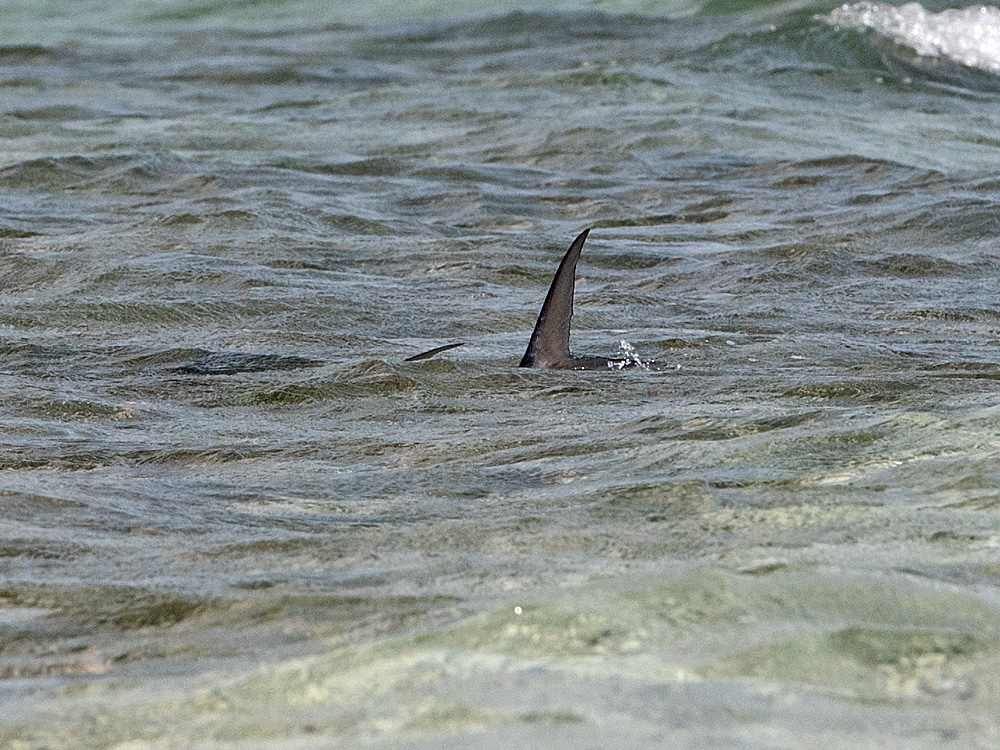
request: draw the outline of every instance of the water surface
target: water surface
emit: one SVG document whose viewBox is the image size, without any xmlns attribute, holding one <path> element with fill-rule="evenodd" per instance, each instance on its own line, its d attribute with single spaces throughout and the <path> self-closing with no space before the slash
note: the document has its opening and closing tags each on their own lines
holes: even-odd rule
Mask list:
<svg viewBox="0 0 1000 750">
<path fill-rule="evenodd" d="M 14 5 L 0 39 L 0 503 L 0 738 L 11 747 L 489 747 L 508 745 L 652 747 L 988 747 L 999 742 L 998 459 L 1000 448 L 997 80 L 987 40 L 1000 29 L 992 11 L 925 6 L 610 3 L 488 7 L 474 3 L 366 5 L 364 11 L 308 2 Z M 614 357 L 625 345 L 656 367 L 615 372 L 546 372 L 516 368 L 560 254 L 583 227 L 594 227 L 579 266 L 573 352 Z M 404 358 L 456 340 L 466 345 L 419 363 Z M 928 48 L 926 29 L 949 43 Z"/>
</svg>

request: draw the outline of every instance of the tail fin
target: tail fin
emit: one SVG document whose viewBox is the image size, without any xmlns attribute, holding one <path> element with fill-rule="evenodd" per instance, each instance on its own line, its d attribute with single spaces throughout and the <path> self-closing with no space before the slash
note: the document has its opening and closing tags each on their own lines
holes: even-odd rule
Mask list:
<svg viewBox="0 0 1000 750">
<path fill-rule="evenodd" d="M 573 358 L 569 349 L 570 326 L 573 310 L 576 265 L 590 230 L 586 228 L 573 242 L 564 256 L 554 277 L 542 307 L 526 351 L 520 363 L 519 367 L 538 367 L 563 368 L 572 366 Z"/>
</svg>

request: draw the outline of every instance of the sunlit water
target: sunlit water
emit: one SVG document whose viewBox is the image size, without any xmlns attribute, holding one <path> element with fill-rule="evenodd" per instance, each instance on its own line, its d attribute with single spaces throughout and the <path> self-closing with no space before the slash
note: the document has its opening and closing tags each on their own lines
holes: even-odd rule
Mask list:
<svg viewBox="0 0 1000 750">
<path fill-rule="evenodd" d="M 565 3 L 545 11 L 474 3 L 352 5 L 262 2 L 13 5 L 0 32 L 0 345 L 0 745 L 13 748 L 166 747 L 990 747 L 1000 744 L 1000 305 L 1000 105 L 995 67 L 972 41 L 998 33 L 993 10 L 924 5 Z M 561 253 L 582 228 L 594 227 L 579 265 L 573 353 L 626 358 L 639 366 L 610 371 L 552 372 L 516 368 Z M 459 340 L 466 345 L 416 363 L 407 356 Z"/>
</svg>

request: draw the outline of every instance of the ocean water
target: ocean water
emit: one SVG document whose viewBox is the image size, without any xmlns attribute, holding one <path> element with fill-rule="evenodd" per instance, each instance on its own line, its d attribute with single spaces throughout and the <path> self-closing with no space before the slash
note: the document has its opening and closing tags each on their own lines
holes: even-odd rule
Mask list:
<svg viewBox="0 0 1000 750">
<path fill-rule="evenodd" d="M 0 2 L 0 747 L 9 748 L 649 748 L 1000 748 L 1000 15 L 994 7 L 715 0 L 529 3 L 260 1 L 90 2 Z M 593 227 L 579 265 L 573 352 L 614 357 L 624 350 L 651 366 L 607 373 L 517 369 L 560 254 L 583 228 Z M 406 357 L 454 341 L 465 345 L 418 363 Z"/>
</svg>

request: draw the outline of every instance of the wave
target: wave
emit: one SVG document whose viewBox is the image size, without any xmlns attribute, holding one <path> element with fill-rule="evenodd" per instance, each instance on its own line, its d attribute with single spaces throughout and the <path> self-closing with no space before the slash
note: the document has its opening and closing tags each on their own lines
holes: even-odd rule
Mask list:
<svg viewBox="0 0 1000 750">
<path fill-rule="evenodd" d="M 962 65 L 995 74 L 1000 73 L 1000 8 L 980 5 L 959 9 L 950 9 L 935 13 L 914 2 L 898 6 L 882 5 L 866 1 L 853 4 L 846 4 L 828 14 L 823 20 L 835 27 L 862 30 L 869 29 L 924 58 L 944 58 Z"/>
</svg>

